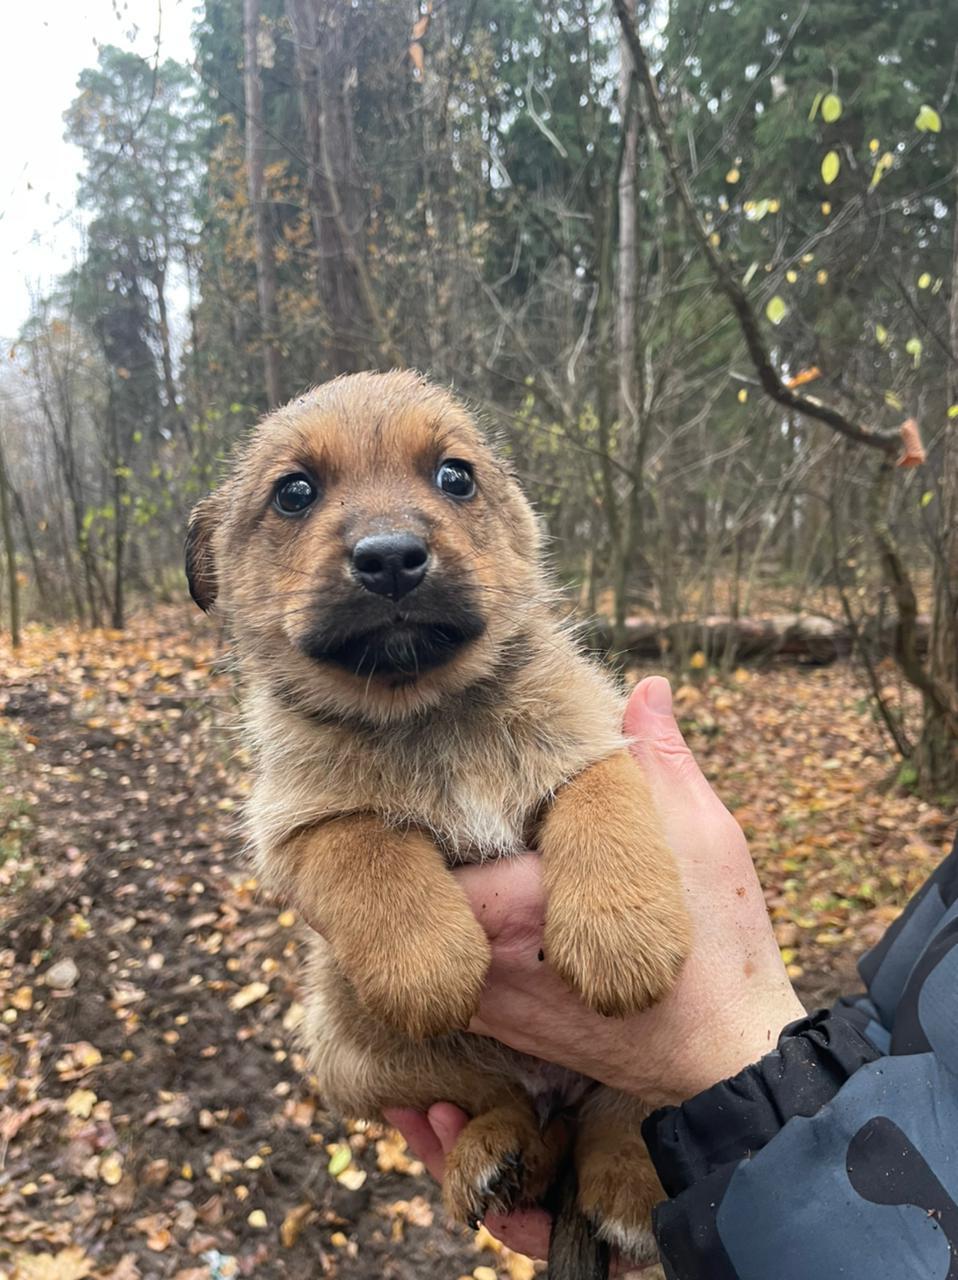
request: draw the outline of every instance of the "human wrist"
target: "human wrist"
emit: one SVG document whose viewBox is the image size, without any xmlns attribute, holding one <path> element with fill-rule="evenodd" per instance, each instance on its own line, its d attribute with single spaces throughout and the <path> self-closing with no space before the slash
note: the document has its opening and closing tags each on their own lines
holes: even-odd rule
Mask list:
<svg viewBox="0 0 958 1280">
<path fill-rule="evenodd" d="M 775 1050 L 781 1031 L 791 1023 L 806 1016 L 806 1011 L 791 986 L 787 983 L 722 1007 L 715 1007 L 706 1021 L 685 1037 L 685 1046 L 680 1058 L 671 1065 L 670 1075 L 661 1077 L 657 1088 L 643 1090 L 651 1103 L 658 1106 L 678 1104 L 737 1074 Z"/>
</svg>

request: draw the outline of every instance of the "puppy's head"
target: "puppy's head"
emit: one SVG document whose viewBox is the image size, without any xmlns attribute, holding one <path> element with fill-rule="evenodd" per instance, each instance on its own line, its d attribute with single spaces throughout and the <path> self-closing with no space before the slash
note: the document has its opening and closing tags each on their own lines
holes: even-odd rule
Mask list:
<svg viewBox="0 0 958 1280">
<path fill-rule="evenodd" d="M 380 721 L 415 712 L 494 673 L 522 634 L 543 588 L 535 518 L 513 478 L 465 409 L 446 392 L 409 373 L 355 374 L 325 385 L 266 418 L 239 454 L 227 481 L 193 511 L 187 542 L 187 571 L 194 600 L 206 610 L 218 600 L 227 612 L 242 656 L 288 702 L 307 712 L 353 714 Z"/>
</svg>

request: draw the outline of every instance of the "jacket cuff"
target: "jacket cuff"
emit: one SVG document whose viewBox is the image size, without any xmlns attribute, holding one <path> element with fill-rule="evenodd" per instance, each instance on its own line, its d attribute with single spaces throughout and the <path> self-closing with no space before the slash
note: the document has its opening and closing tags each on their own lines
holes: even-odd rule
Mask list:
<svg viewBox="0 0 958 1280">
<path fill-rule="evenodd" d="M 882 1056 L 854 1023 L 839 1012 L 824 1010 L 784 1027 L 775 1050 L 730 1079 L 721 1082 L 680 1105 L 662 1108 L 652 1113 L 643 1124 L 643 1134 L 666 1194 L 674 1197 L 721 1166 L 736 1163 L 760 1150 L 793 1116 L 812 1116 L 831 1100 L 858 1068 Z"/>
</svg>

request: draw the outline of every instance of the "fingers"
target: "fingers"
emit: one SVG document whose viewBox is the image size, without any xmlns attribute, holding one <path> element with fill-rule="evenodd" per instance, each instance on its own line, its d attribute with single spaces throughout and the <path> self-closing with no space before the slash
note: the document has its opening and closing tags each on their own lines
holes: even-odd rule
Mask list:
<svg viewBox="0 0 958 1280">
<path fill-rule="evenodd" d="M 430 1107 L 427 1115 L 429 1124 L 445 1156 L 450 1153 L 460 1134 L 470 1119 L 461 1109 L 449 1103 L 441 1102 Z"/>
<path fill-rule="evenodd" d="M 438 1182 L 442 1181 L 444 1170 L 444 1150 L 443 1145 L 431 1126 L 427 1115 L 417 1110 L 408 1108 L 388 1108 L 383 1114 L 385 1121 L 401 1133 L 413 1155 L 423 1162 L 431 1176 Z"/>
<path fill-rule="evenodd" d="M 698 766 L 682 735 L 673 713 L 671 688 L 665 677 L 649 677 L 639 682 L 632 693 L 625 711 L 624 728 L 631 741 L 632 754 L 644 768 L 652 786 L 657 789 L 667 788 L 671 791 L 683 786 L 711 794 L 711 788 Z"/>
<path fill-rule="evenodd" d="M 536 1209 L 520 1210 L 507 1215 L 496 1213 L 488 1213 L 483 1223 L 487 1230 L 510 1250 L 533 1258 L 544 1259 L 548 1257 L 551 1229 L 551 1218 L 542 1210 Z"/>
</svg>

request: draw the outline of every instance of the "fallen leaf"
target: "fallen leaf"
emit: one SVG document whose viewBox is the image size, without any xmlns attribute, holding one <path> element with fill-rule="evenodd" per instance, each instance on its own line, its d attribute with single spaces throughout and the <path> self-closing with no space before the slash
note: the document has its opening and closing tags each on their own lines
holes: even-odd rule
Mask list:
<svg viewBox="0 0 958 1280">
<path fill-rule="evenodd" d="M 97 1095 L 89 1089 L 80 1088 L 75 1090 L 65 1099 L 64 1106 L 69 1115 L 82 1119 L 89 1118 L 97 1101 Z"/>
<path fill-rule="evenodd" d="M 235 993 L 229 1000 L 229 1008 L 234 1011 L 239 1011 L 260 1000 L 267 995 L 270 989 L 268 984 L 261 981 L 254 981 Z"/>
<path fill-rule="evenodd" d="M 14 1267 L 10 1280 L 81 1280 L 91 1274 L 92 1264 L 82 1248 L 74 1245 L 53 1254 L 14 1254 Z"/>
</svg>

